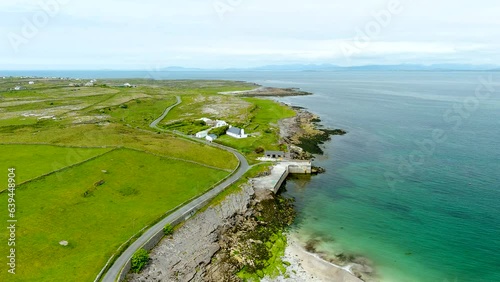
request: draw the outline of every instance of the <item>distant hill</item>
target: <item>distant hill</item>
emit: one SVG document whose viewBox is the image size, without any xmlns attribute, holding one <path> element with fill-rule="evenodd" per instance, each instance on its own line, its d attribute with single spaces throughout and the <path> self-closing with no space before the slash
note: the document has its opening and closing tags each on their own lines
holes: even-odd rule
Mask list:
<svg viewBox="0 0 500 282">
<path fill-rule="evenodd" d="M 177 66 L 162 68 L 161 71 L 171 71 L 175 72 L 186 71 L 264 71 L 306 71 L 310 72 L 333 71 L 343 71 L 347 70 L 360 71 L 468 71 L 491 70 L 500 70 L 500 67 L 496 65 L 480 65 L 458 64 L 437 64 L 429 65 L 409 64 L 387 65 L 373 65 L 351 66 L 341 66 L 330 64 L 285 64 L 281 65 L 271 65 L 249 68 L 204 69 L 202 68 L 188 68 Z"/>
<path fill-rule="evenodd" d="M 310 64 L 309 65 L 303 64 L 293 64 L 289 65 L 271 65 L 248 69 L 249 70 L 266 70 L 273 71 L 271 70 L 292 71 L 328 71 L 351 70 L 381 71 L 427 71 L 452 70 L 461 71 L 484 70 L 496 70 L 500 69 L 498 66 L 492 65 L 478 65 L 456 64 L 442 64 L 426 65 L 410 64 L 388 65 L 375 65 L 349 66 L 345 67 L 331 64 L 320 64 L 316 65 Z"/>
</svg>

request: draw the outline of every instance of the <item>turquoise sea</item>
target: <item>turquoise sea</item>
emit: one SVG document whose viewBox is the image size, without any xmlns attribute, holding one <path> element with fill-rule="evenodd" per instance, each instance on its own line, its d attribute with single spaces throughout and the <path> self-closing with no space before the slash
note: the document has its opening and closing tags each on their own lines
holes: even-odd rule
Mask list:
<svg viewBox="0 0 500 282">
<path fill-rule="evenodd" d="M 253 81 L 267 86 L 298 87 L 315 94 L 311 96 L 285 98 L 281 101 L 307 108 L 321 117 L 326 127 L 346 129 L 348 134 L 325 143 L 325 155 L 316 157 L 316 165 L 326 168 L 327 173 L 309 178 L 290 179 L 287 184 L 285 195 L 295 197 L 298 216 L 294 229 L 303 240 L 320 239 L 319 250 L 331 255 L 342 253 L 365 257 L 371 261 L 380 281 L 424 282 L 498 282 L 500 278 L 500 72 L 273 72 L 156 72 L 152 74 L 144 72 L 62 72 L 0 72 L 0 75 L 68 76 L 86 78 L 112 78 L 153 77 L 159 79 L 225 79 Z"/>
<path fill-rule="evenodd" d="M 316 164 L 328 169 L 327 173 L 305 181 L 300 179 L 288 181 L 286 195 L 296 197 L 299 217 L 296 227 L 303 240 L 322 239 L 319 249 L 331 255 L 342 253 L 365 257 L 372 261 L 380 281 L 410 282 L 417 281 L 483 281 L 487 282 L 500 281 L 500 73 L 416 73 L 340 73 L 292 81 L 306 83 L 302 88 L 314 92 L 317 96 L 283 99 L 288 102 L 308 108 L 321 116 L 326 126 L 346 129 L 350 133 L 343 137 L 335 137 L 325 148 L 326 155 L 317 159 Z M 493 82 L 481 88 L 482 80 Z"/>
</svg>

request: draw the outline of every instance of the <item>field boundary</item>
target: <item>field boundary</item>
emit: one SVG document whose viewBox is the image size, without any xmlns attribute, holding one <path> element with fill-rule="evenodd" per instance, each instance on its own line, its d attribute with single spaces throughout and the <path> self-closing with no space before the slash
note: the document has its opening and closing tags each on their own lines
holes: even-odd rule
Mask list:
<svg viewBox="0 0 500 282">
<path fill-rule="evenodd" d="M 44 178 L 51 175 L 65 170 L 70 169 L 75 167 L 86 163 L 93 160 L 97 159 L 114 151 L 119 149 L 121 148 L 115 148 L 106 152 L 92 157 L 81 162 L 76 163 L 62 168 L 57 170 L 52 171 L 48 173 L 41 175 L 29 180 L 17 184 L 17 186 L 19 186 L 33 182 Z M 7 191 L 9 189 L 5 189 L 0 191 L 0 195 L 1 194 Z"/>
<path fill-rule="evenodd" d="M 234 169 L 225 169 L 205 164 L 190 160 L 174 157 L 166 156 L 138 149 L 126 147 L 121 148 L 124 149 L 128 149 L 134 151 L 139 152 L 158 157 L 162 158 L 167 159 L 185 162 L 190 163 L 208 168 L 225 172 L 232 173 L 234 172 Z"/>
</svg>

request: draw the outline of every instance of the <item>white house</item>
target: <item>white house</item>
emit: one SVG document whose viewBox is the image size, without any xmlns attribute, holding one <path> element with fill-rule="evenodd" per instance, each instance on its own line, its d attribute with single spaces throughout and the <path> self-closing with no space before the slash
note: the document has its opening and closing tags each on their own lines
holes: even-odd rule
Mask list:
<svg viewBox="0 0 500 282">
<path fill-rule="evenodd" d="M 247 134 L 246 136 L 244 129 L 242 129 L 235 127 L 231 127 L 227 130 L 226 134 L 232 137 L 239 139 L 247 138 L 248 136 Z"/>
<path fill-rule="evenodd" d="M 199 139 L 206 138 L 208 135 L 208 131 L 206 130 L 204 131 L 203 131 L 196 133 L 196 138 L 201 138 Z"/>
<path fill-rule="evenodd" d="M 15 85 L 14 90 L 17 91 L 21 90 L 21 86 L 16 86 Z"/>
<path fill-rule="evenodd" d="M 89 82 L 85 83 L 86 88 L 87 87 L 91 87 L 94 86 L 94 83 L 92 82 Z"/>
<path fill-rule="evenodd" d="M 33 81 L 29 81 L 29 85 L 34 85 L 36 83 Z"/>
<path fill-rule="evenodd" d="M 218 128 L 223 127 L 228 125 L 228 123 L 224 121 L 220 120 L 217 120 L 215 124 L 215 127 Z"/>
<path fill-rule="evenodd" d="M 126 83 L 122 86 L 127 87 L 131 87 L 133 86 L 129 83 Z"/>
<path fill-rule="evenodd" d="M 206 140 L 210 141 L 211 142 L 215 141 L 217 139 L 217 135 L 213 134 L 210 134 L 206 136 Z"/>
<path fill-rule="evenodd" d="M 204 123 L 208 123 L 212 122 L 212 120 L 208 118 L 200 118 L 199 120 L 206 122 Z"/>
</svg>

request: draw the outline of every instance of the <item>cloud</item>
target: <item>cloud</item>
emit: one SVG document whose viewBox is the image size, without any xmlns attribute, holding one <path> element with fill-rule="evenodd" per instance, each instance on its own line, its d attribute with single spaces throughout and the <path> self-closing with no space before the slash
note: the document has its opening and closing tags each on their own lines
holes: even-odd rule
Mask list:
<svg viewBox="0 0 500 282">
<path fill-rule="evenodd" d="M 86 1 L 66 0 L 59 13 L 15 54 L 5 35 L 11 33 L 19 33 L 23 27 L 23 19 L 29 19 L 41 10 L 38 2 L 63 1 L 59 0 L 15 0 L 0 2 L 0 34 L 4 35 L 0 43 L 0 69 L 14 68 L 18 65 L 50 68 L 54 60 L 75 67 L 93 65 L 98 68 L 115 65 L 121 68 L 141 68 L 151 64 L 180 65 L 204 67 L 224 67 L 287 62 L 354 64 L 385 62 L 404 63 L 416 63 L 424 61 L 468 62 L 481 63 L 485 61 L 500 63 L 500 57 L 497 52 L 500 41 L 500 4 L 491 0 L 460 3 L 448 0 L 437 1 L 423 0 L 419 1 L 401 0 L 402 12 L 391 16 L 390 23 L 382 27 L 380 32 L 370 37 L 369 43 L 347 59 L 340 45 L 356 43 L 357 32 L 375 20 L 375 15 L 387 9 L 391 0 L 362 0 L 342 1 L 318 0 L 306 2 L 295 0 L 284 1 L 246 0 L 187 0 L 183 1 L 163 0 L 138 1 L 134 0 L 90 0 Z M 222 17 L 214 5 L 223 3 L 227 8 Z"/>
</svg>

